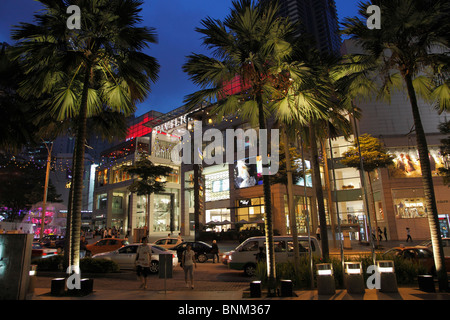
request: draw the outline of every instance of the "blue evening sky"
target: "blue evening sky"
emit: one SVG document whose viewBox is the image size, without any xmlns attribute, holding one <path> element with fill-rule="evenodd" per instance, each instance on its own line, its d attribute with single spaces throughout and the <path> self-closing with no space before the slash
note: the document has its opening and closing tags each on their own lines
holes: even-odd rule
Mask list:
<svg viewBox="0 0 450 320">
<path fill-rule="evenodd" d="M 150 1 L 146 0 L 143 6 L 142 15 L 146 26 L 155 28 L 158 35 L 158 44 L 152 46 L 146 53 L 157 58 L 161 66 L 158 82 L 152 86 L 152 91 L 146 101 L 138 106 L 136 114 L 138 116 L 152 109 L 162 112 L 166 112 L 182 106 L 184 97 L 198 89 L 188 78 L 181 68 L 186 60 L 186 56 L 193 52 L 198 53 L 207 53 L 201 44 L 200 35 L 193 30 L 200 25 L 200 21 L 208 16 L 218 19 L 222 19 L 228 14 L 232 1 L 228 0 L 158 0 Z M 14 43 L 10 38 L 11 27 L 21 22 L 33 22 L 33 14 L 42 8 L 41 4 L 33 0 L 0 0 L 0 42 Z M 339 18 L 341 21 L 345 17 L 357 15 L 357 8 L 358 0 L 336 0 Z"/>
</svg>

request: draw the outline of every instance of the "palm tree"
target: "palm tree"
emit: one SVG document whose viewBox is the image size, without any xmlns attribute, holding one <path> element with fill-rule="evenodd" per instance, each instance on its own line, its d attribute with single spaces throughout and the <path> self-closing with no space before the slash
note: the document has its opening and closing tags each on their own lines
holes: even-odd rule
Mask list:
<svg viewBox="0 0 450 320">
<path fill-rule="evenodd" d="M 350 78 L 362 80 L 362 74 L 369 75 L 369 71 L 381 81 L 381 94 L 388 94 L 392 85 L 405 84 L 413 114 L 417 145 L 422 172 L 422 178 L 424 189 L 435 263 L 439 281 L 440 291 L 447 290 L 448 284 L 440 234 L 437 210 L 429 159 L 427 142 L 420 115 L 417 99 L 417 94 L 433 91 L 428 87 L 432 82 L 422 75 L 429 73 L 435 75 L 437 71 L 442 70 L 442 61 L 448 58 L 449 39 L 448 35 L 450 4 L 444 0 L 372 0 L 374 1 L 361 3 L 359 12 L 362 18 L 347 18 L 343 24 L 345 28 L 343 32 L 348 35 L 360 45 L 366 53 L 349 57 L 347 74 Z M 366 26 L 367 14 L 366 9 L 371 3 L 380 6 L 383 18 L 381 30 L 369 30 Z M 360 82 L 354 82 L 354 89 L 362 83 L 365 89 L 372 89 L 375 85 L 368 83 L 367 78 Z M 440 94 L 438 98 L 445 98 L 443 94 L 445 90 L 435 90 L 434 95 Z M 439 48 L 448 54 L 435 53 Z M 441 101 L 441 106 L 449 106 Z"/>
<path fill-rule="evenodd" d="M 12 32 L 12 39 L 19 41 L 15 49 L 17 58 L 21 58 L 28 76 L 19 90 L 25 96 L 49 96 L 47 102 L 48 110 L 60 120 L 70 118 L 77 120 L 73 185 L 73 201 L 71 241 L 72 245 L 71 256 L 71 265 L 79 269 L 79 253 L 84 162 L 87 118 L 96 113 L 104 107 L 128 115 L 135 111 L 135 101 L 143 101 L 150 90 L 150 82 L 156 80 L 159 66 L 155 59 L 141 52 L 150 43 L 156 43 L 156 38 L 153 29 L 135 26 L 142 21 L 139 15 L 141 1 L 127 0 L 108 1 L 104 0 L 75 0 L 71 1 L 41 0 L 45 8 L 43 13 L 35 15 L 36 24 L 23 23 Z M 69 30 L 66 25 L 67 18 L 66 9 L 69 4 L 78 6 L 81 10 L 81 29 Z"/>
<path fill-rule="evenodd" d="M 276 17 L 277 5 L 272 4 L 260 5 L 250 0 L 233 1 L 233 7 L 230 13 L 223 22 L 209 17 L 201 21 L 203 27 L 195 30 L 204 35 L 203 42 L 208 48 L 213 50 L 214 58 L 199 54 L 191 54 L 183 68 L 190 76 L 193 82 L 199 85 L 202 89 L 186 97 L 186 106 L 194 107 L 200 104 L 205 100 L 216 103 L 214 110 L 219 119 L 224 116 L 237 113 L 243 118 L 254 124 L 258 124 L 260 129 L 267 129 L 266 119 L 271 115 L 271 108 L 275 106 L 271 95 L 275 90 L 282 63 L 290 53 L 290 45 L 287 39 L 293 35 L 294 28 L 284 19 Z M 268 175 L 263 175 L 263 186 L 265 202 L 265 221 L 267 268 L 269 283 L 274 289 L 275 269 L 275 259 L 273 241 L 273 229 L 271 199 L 271 189 Z M 223 84 L 231 81 L 238 76 L 244 90 L 238 94 L 229 96 L 224 90 Z M 289 80 L 288 76 L 284 74 L 284 79 Z M 265 169 L 269 166 L 264 164 Z"/>
<path fill-rule="evenodd" d="M 348 122 L 345 118 L 345 114 L 346 104 L 342 102 L 341 92 L 335 88 L 335 83 L 334 75 L 331 70 L 335 64 L 339 61 L 338 57 L 319 52 L 319 50 L 311 46 L 312 41 L 308 35 L 304 35 L 297 39 L 294 52 L 292 56 L 292 61 L 302 61 L 309 70 L 309 74 L 308 79 L 304 80 L 301 86 L 297 87 L 293 86 L 294 91 L 291 93 L 299 98 L 294 105 L 297 110 L 315 110 L 317 113 L 303 115 L 303 119 L 294 113 L 291 118 L 297 121 L 296 127 L 303 136 L 302 140 L 309 142 L 314 181 L 314 187 L 317 200 L 320 230 L 321 234 L 323 258 L 328 259 L 329 254 L 328 239 L 324 198 L 320 172 L 319 153 L 318 144 L 327 138 L 330 129 L 330 138 L 337 137 L 339 133 L 348 136 L 350 132 L 350 127 Z"/>
<path fill-rule="evenodd" d="M 4 43 L 0 51 L 0 111 L 2 116 L 0 119 L 0 150 L 5 152 L 16 153 L 23 147 L 29 143 L 34 141 L 33 133 L 36 128 L 32 120 L 26 116 L 34 110 L 35 104 L 32 99 L 27 100 L 20 96 L 17 92 L 19 85 L 25 78 L 24 74 L 19 63 L 11 60 L 8 48 Z"/>
</svg>

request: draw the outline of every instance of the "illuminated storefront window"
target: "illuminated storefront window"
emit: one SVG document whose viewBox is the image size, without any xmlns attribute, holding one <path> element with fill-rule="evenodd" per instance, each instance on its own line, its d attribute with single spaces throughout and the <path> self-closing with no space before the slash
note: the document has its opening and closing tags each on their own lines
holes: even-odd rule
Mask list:
<svg viewBox="0 0 450 320">
<path fill-rule="evenodd" d="M 131 175 L 125 170 L 124 171 L 124 166 L 128 166 L 132 164 L 132 162 L 130 161 L 128 161 L 112 168 L 112 183 L 117 183 L 131 179 Z"/>
<path fill-rule="evenodd" d="M 108 184 L 108 170 L 106 169 L 102 170 L 99 170 L 97 174 L 97 186 L 102 187 L 100 186 L 104 186 Z"/>
<path fill-rule="evenodd" d="M 260 198 L 243 199 L 237 200 L 237 217 L 236 222 L 243 220 L 250 222 L 261 222 L 264 217 L 264 197 L 258 197 Z"/>
<path fill-rule="evenodd" d="M 389 168 L 390 177 L 397 178 L 420 177 L 422 174 L 418 152 L 415 148 L 392 148 L 388 151 L 395 156 L 394 160 L 394 165 Z M 448 159 L 443 157 L 440 152 L 439 147 L 429 147 L 429 157 L 432 174 L 435 176 L 438 175 L 438 168 L 445 167 L 448 163 Z"/>
<path fill-rule="evenodd" d="M 305 205 L 304 197 L 300 196 L 295 196 L 294 199 L 295 215 L 296 219 L 297 229 L 299 233 L 307 233 L 307 213 L 311 214 L 311 209 L 310 205 L 311 199 L 309 196 L 307 199 L 307 208 Z M 286 229 L 290 235 L 291 232 L 290 229 L 290 224 L 289 213 L 288 209 L 287 196 L 284 196 L 285 204 L 286 225 Z"/>
<path fill-rule="evenodd" d="M 107 209 L 107 194 L 105 193 L 103 194 L 97 195 L 96 208 L 99 209 Z"/>
<path fill-rule="evenodd" d="M 205 175 L 205 186 L 206 184 L 205 199 L 207 201 L 214 201 L 226 199 L 230 198 L 229 174 L 228 171 L 224 171 L 211 174 Z"/>
<path fill-rule="evenodd" d="M 157 178 L 156 180 L 161 182 L 178 183 L 179 183 L 179 169 L 174 167 L 170 167 L 172 168 L 172 171 L 168 176 L 164 177 Z"/>
<path fill-rule="evenodd" d="M 152 219 L 153 232 L 171 232 L 179 230 L 179 220 L 180 222 L 179 209 L 177 203 L 178 194 L 177 190 L 173 189 L 166 189 L 166 191 L 171 191 L 174 193 L 154 194 L 153 214 Z"/>
<path fill-rule="evenodd" d="M 406 189 L 392 189 L 393 200 L 396 218 L 402 219 L 407 218 L 427 218 L 427 213 L 425 205 L 425 200 L 424 193 L 423 189 L 410 188 Z"/>
</svg>

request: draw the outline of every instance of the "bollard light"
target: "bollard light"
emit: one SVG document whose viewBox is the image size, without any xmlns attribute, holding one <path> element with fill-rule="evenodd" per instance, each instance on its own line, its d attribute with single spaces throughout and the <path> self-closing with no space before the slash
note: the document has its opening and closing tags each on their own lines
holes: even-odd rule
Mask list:
<svg viewBox="0 0 450 320">
<path fill-rule="evenodd" d="M 377 261 L 377 263 L 378 271 L 381 273 L 391 273 L 395 272 L 394 264 L 393 261 L 389 260 L 385 260 L 381 261 Z"/>
<path fill-rule="evenodd" d="M 323 264 L 317 264 L 317 275 L 322 276 L 332 276 L 334 273 L 333 269 L 333 265 L 330 263 L 325 263 Z"/>
<path fill-rule="evenodd" d="M 356 274 L 362 274 L 362 263 L 360 262 L 346 262 L 344 263 L 345 269 L 345 273 L 349 275 Z"/>
<path fill-rule="evenodd" d="M 317 284 L 318 294 L 321 295 L 334 295 L 335 293 L 335 281 L 334 276 L 333 265 L 330 263 L 325 263 L 323 264 L 318 264 L 316 265 L 317 269 Z"/>
<path fill-rule="evenodd" d="M 261 298 L 261 281 L 252 281 L 250 284 L 250 297 L 253 298 Z"/>
<path fill-rule="evenodd" d="M 293 284 L 291 280 L 281 280 L 281 296 L 284 297 L 292 297 L 293 295 Z"/>
<path fill-rule="evenodd" d="M 382 261 L 377 261 L 377 268 L 380 275 L 380 292 L 385 292 L 394 293 L 398 292 L 397 280 L 396 277 L 394 263 L 392 260 L 380 260 Z"/>
<path fill-rule="evenodd" d="M 362 269 L 362 262 L 344 262 L 344 269 L 345 272 L 344 277 L 344 282 L 348 293 L 353 294 L 365 294 L 365 286 L 363 274 Z"/>
</svg>

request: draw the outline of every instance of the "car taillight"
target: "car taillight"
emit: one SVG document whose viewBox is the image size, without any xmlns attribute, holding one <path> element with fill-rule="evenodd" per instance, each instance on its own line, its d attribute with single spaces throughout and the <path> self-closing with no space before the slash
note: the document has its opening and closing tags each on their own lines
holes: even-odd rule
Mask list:
<svg viewBox="0 0 450 320">
<path fill-rule="evenodd" d="M 44 252 L 43 251 L 42 256 L 46 256 L 47 254 L 48 253 Z"/>
</svg>

